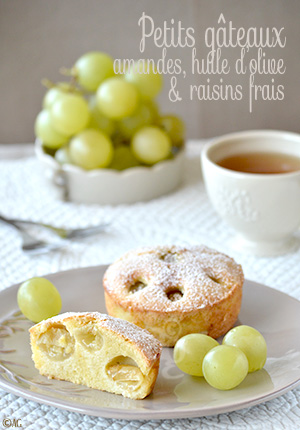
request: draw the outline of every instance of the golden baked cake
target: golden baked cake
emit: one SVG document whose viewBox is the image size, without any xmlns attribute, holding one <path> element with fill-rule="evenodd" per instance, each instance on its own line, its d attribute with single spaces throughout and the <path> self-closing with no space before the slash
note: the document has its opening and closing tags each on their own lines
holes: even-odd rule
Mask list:
<svg viewBox="0 0 300 430">
<path fill-rule="evenodd" d="M 228 256 L 204 246 L 200 246 L 188 248 L 177 246 L 161 246 L 142 248 L 130 251 L 109 266 L 105 274 L 103 282 L 107 312 L 111 315 L 129 321 L 149 331 L 165 346 L 173 346 L 180 337 L 190 333 L 204 333 L 216 338 L 224 334 L 234 325 L 240 310 L 244 277 L 241 266 Z"/>
<path fill-rule="evenodd" d="M 133 399 L 142 399 L 152 392 L 158 374 L 160 358 L 162 347 L 159 341 L 148 332 L 128 322 L 102 314 L 85 312 L 86 313 L 66 313 L 50 318 L 35 325 L 29 329 L 32 352 L 32 357 L 36 367 L 42 375 L 52 378 L 64 380 L 121 395 Z"/>
</svg>

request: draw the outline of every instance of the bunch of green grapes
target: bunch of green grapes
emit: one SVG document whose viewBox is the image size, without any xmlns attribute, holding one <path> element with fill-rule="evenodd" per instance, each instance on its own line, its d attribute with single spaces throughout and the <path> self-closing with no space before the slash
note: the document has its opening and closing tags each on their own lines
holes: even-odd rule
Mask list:
<svg viewBox="0 0 300 430">
<path fill-rule="evenodd" d="M 155 99 L 162 89 L 163 77 L 152 67 L 147 65 L 146 60 L 139 60 L 122 75 L 114 72 L 114 62 L 110 56 L 102 52 L 88 52 L 77 60 L 73 67 L 67 72 L 71 77 L 71 81 L 51 85 L 43 98 L 43 109 L 37 116 L 35 123 L 35 134 L 42 142 L 45 151 L 53 156 L 61 164 L 69 163 L 88 170 L 102 168 L 110 168 L 120 170 L 140 165 L 150 166 L 161 161 L 172 157 L 184 143 L 185 129 L 183 121 L 175 115 L 160 115 Z"/>
<path fill-rule="evenodd" d="M 178 340 L 174 348 L 174 361 L 178 368 L 184 372 L 191 375 L 204 377 L 207 382 L 212 386 L 220 390 L 229 390 L 239 385 L 249 373 L 262 369 L 266 361 L 267 355 L 267 348 L 265 340 L 261 333 L 254 328 L 246 325 L 241 325 L 230 330 L 224 337 L 221 345 L 214 339 L 209 336 L 197 333 L 187 335 Z"/>
</svg>

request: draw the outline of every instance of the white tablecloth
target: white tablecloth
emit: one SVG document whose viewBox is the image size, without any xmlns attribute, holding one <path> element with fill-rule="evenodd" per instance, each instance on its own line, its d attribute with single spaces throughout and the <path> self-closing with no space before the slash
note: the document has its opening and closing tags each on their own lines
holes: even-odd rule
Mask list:
<svg viewBox="0 0 300 430">
<path fill-rule="evenodd" d="M 216 215 L 207 198 L 201 178 L 199 163 L 199 157 L 201 142 L 189 142 L 188 147 L 184 181 L 180 189 L 171 194 L 149 202 L 111 207 L 111 206 L 84 205 L 62 202 L 57 192 L 48 186 L 41 167 L 33 155 L 33 145 L 0 146 L 0 208 L 3 215 L 42 221 L 60 225 L 75 227 L 95 224 L 101 220 L 112 220 L 111 225 L 104 234 L 78 242 L 70 242 L 67 247 L 54 253 L 37 256 L 33 258 L 25 255 L 20 250 L 18 233 L 4 224 L 0 224 L 0 290 L 33 276 L 38 276 L 72 268 L 110 263 L 127 250 L 138 246 L 170 243 L 189 245 L 203 243 L 229 254 L 242 265 L 247 278 L 270 286 L 300 299 L 300 250 L 292 254 L 273 258 L 257 258 L 244 255 L 229 248 L 228 242 L 233 232 Z M 115 430 L 126 429 L 206 429 L 300 429 L 300 387 L 275 399 L 254 407 L 216 416 L 191 419 L 147 421 L 132 421 L 98 418 L 62 410 L 32 402 L 0 390 L 0 429 L 4 428 L 3 421 L 6 417 L 20 419 L 23 427 L 27 429 L 111 429 Z"/>
</svg>

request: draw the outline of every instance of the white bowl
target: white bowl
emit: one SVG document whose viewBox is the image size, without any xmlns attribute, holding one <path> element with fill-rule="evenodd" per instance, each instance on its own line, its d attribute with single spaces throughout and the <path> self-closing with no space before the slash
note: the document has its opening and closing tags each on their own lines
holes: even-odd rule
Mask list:
<svg viewBox="0 0 300 430">
<path fill-rule="evenodd" d="M 68 164 L 61 165 L 50 155 L 44 152 L 41 141 L 37 139 L 35 145 L 35 151 L 38 158 L 45 168 L 45 172 L 50 181 L 58 187 L 62 188 L 64 192 L 64 198 L 67 200 L 80 203 L 99 204 L 127 204 L 154 199 L 175 190 L 179 185 L 182 179 L 184 159 L 184 150 L 182 150 L 172 159 L 167 160 L 150 167 L 135 167 L 120 171 L 109 169 L 99 169 L 88 171 L 74 165 Z"/>
</svg>

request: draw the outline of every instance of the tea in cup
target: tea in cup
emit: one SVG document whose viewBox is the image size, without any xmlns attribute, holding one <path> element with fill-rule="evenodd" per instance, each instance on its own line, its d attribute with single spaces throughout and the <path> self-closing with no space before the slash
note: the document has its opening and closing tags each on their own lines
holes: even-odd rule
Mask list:
<svg viewBox="0 0 300 430">
<path fill-rule="evenodd" d="M 201 155 L 203 177 L 208 195 L 216 211 L 224 221 L 228 223 L 237 233 L 233 241 L 233 246 L 243 251 L 260 256 L 268 256 L 281 254 L 291 251 L 298 243 L 295 233 L 300 225 L 300 135 L 284 131 L 258 130 L 235 133 L 223 136 L 206 145 Z"/>
</svg>

